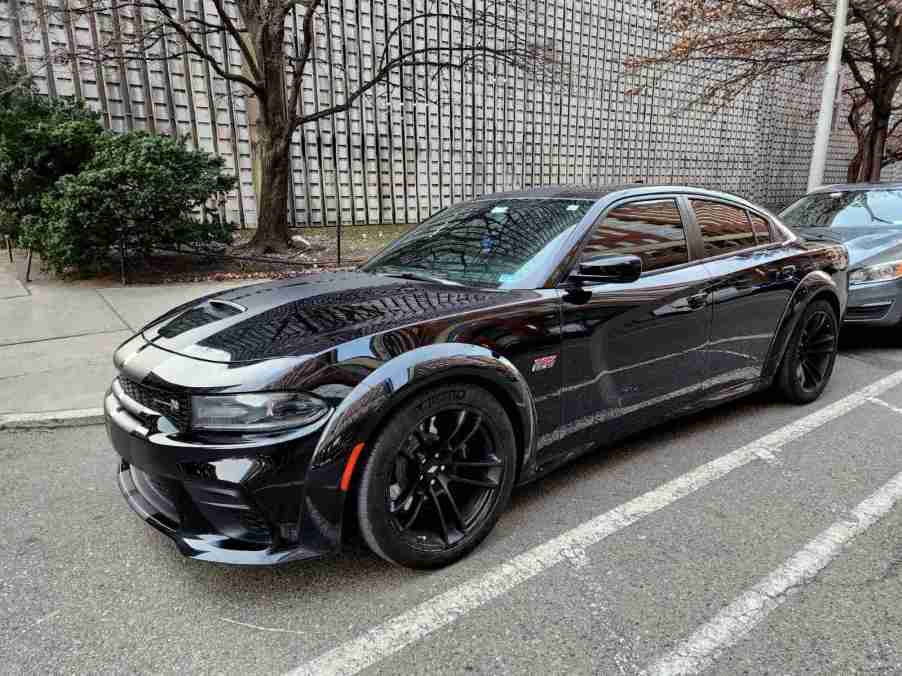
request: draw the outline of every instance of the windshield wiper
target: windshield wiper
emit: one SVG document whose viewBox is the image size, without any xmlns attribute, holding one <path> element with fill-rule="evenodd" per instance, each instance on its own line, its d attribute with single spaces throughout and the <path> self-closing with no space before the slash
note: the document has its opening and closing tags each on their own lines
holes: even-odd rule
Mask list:
<svg viewBox="0 0 902 676">
<path fill-rule="evenodd" d="M 842 243 L 841 238 L 824 233 L 816 233 L 798 232 L 799 237 L 804 240 L 813 241 L 826 241 L 834 243 Z"/>
<path fill-rule="evenodd" d="M 375 274 L 380 274 L 385 276 L 419 281 L 423 281 L 443 284 L 457 286 L 462 286 L 461 283 L 430 275 L 423 273 L 418 273 L 407 271 L 392 271 L 390 272 L 378 272 Z"/>
</svg>

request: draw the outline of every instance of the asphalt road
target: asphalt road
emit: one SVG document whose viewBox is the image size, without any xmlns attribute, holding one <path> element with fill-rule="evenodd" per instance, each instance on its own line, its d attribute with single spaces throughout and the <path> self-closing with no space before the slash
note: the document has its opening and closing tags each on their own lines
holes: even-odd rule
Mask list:
<svg viewBox="0 0 902 676">
<path fill-rule="evenodd" d="M 229 568 L 183 560 L 166 538 L 144 525 L 124 504 L 114 482 L 115 458 L 100 427 L 0 434 L 0 672 L 9 673 L 380 673 L 827 674 L 901 674 L 902 664 L 902 500 L 902 334 L 861 332 L 846 336 L 833 380 L 823 399 L 805 408 L 782 404 L 764 394 L 676 422 L 580 460 L 519 492 L 495 531 L 472 557 L 446 570 L 426 574 L 392 567 L 360 548 L 329 559 L 270 569 Z"/>
</svg>

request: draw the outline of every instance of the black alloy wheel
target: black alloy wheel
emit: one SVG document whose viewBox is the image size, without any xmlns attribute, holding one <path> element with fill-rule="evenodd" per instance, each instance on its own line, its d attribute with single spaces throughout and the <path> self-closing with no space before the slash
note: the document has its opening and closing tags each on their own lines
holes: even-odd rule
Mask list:
<svg viewBox="0 0 902 676">
<path fill-rule="evenodd" d="M 462 558 L 488 534 L 508 502 L 516 473 L 516 454 L 513 429 L 503 407 L 484 389 L 470 385 L 449 385 L 425 392 L 404 405 L 391 419 L 368 457 L 362 474 L 358 499 L 358 514 L 362 535 L 374 552 L 393 562 L 414 567 L 429 568 L 442 566 Z"/>
<path fill-rule="evenodd" d="M 831 376 L 837 352 L 839 328 L 836 314 L 831 304 L 823 299 L 812 303 L 806 310 L 800 321 L 787 349 L 778 378 L 780 388 L 789 399 L 797 403 L 808 403 L 818 398 L 825 388 Z"/>
</svg>

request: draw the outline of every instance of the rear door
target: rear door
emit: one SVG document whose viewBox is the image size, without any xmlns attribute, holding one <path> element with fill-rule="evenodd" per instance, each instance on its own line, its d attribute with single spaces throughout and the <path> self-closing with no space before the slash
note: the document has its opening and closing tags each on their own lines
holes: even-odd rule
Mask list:
<svg viewBox="0 0 902 676">
<path fill-rule="evenodd" d="M 688 201 L 702 239 L 705 264 L 713 280 L 711 300 L 713 307 L 711 337 L 708 352 L 708 377 L 711 388 L 719 389 L 757 383 L 760 376 L 780 319 L 789 300 L 799 272 L 788 258 L 778 234 L 765 216 L 729 201 L 705 197 L 689 196 Z"/>
<path fill-rule="evenodd" d="M 634 283 L 618 284 L 607 283 L 567 290 L 563 297 L 562 316 L 564 379 L 562 394 L 562 440 L 566 449 L 602 442 L 667 417 L 698 397 L 706 375 L 706 345 L 710 328 L 711 310 L 707 300 L 708 273 L 703 263 L 694 257 L 686 231 L 687 217 L 676 196 L 635 198 L 613 206 L 598 222 L 583 244 L 580 261 L 605 255 L 636 254 L 643 260 L 643 275 Z"/>
</svg>

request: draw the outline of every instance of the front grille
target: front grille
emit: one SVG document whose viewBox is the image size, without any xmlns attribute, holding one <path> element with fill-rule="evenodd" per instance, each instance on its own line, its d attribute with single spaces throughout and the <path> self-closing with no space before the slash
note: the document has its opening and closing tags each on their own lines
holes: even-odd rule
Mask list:
<svg viewBox="0 0 902 676">
<path fill-rule="evenodd" d="M 190 398 L 186 393 L 173 392 L 151 387 L 135 382 L 124 377 L 120 377 L 119 382 L 125 395 L 147 408 L 160 414 L 171 420 L 181 430 L 187 429 L 190 421 Z"/>
<path fill-rule="evenodd" d="M 848 307 L 845 320 L 854 321 L 879 320 L 886 316 L 892 304 L 891 302 L 887 302 L 853 307 Z"/>
</svg>

